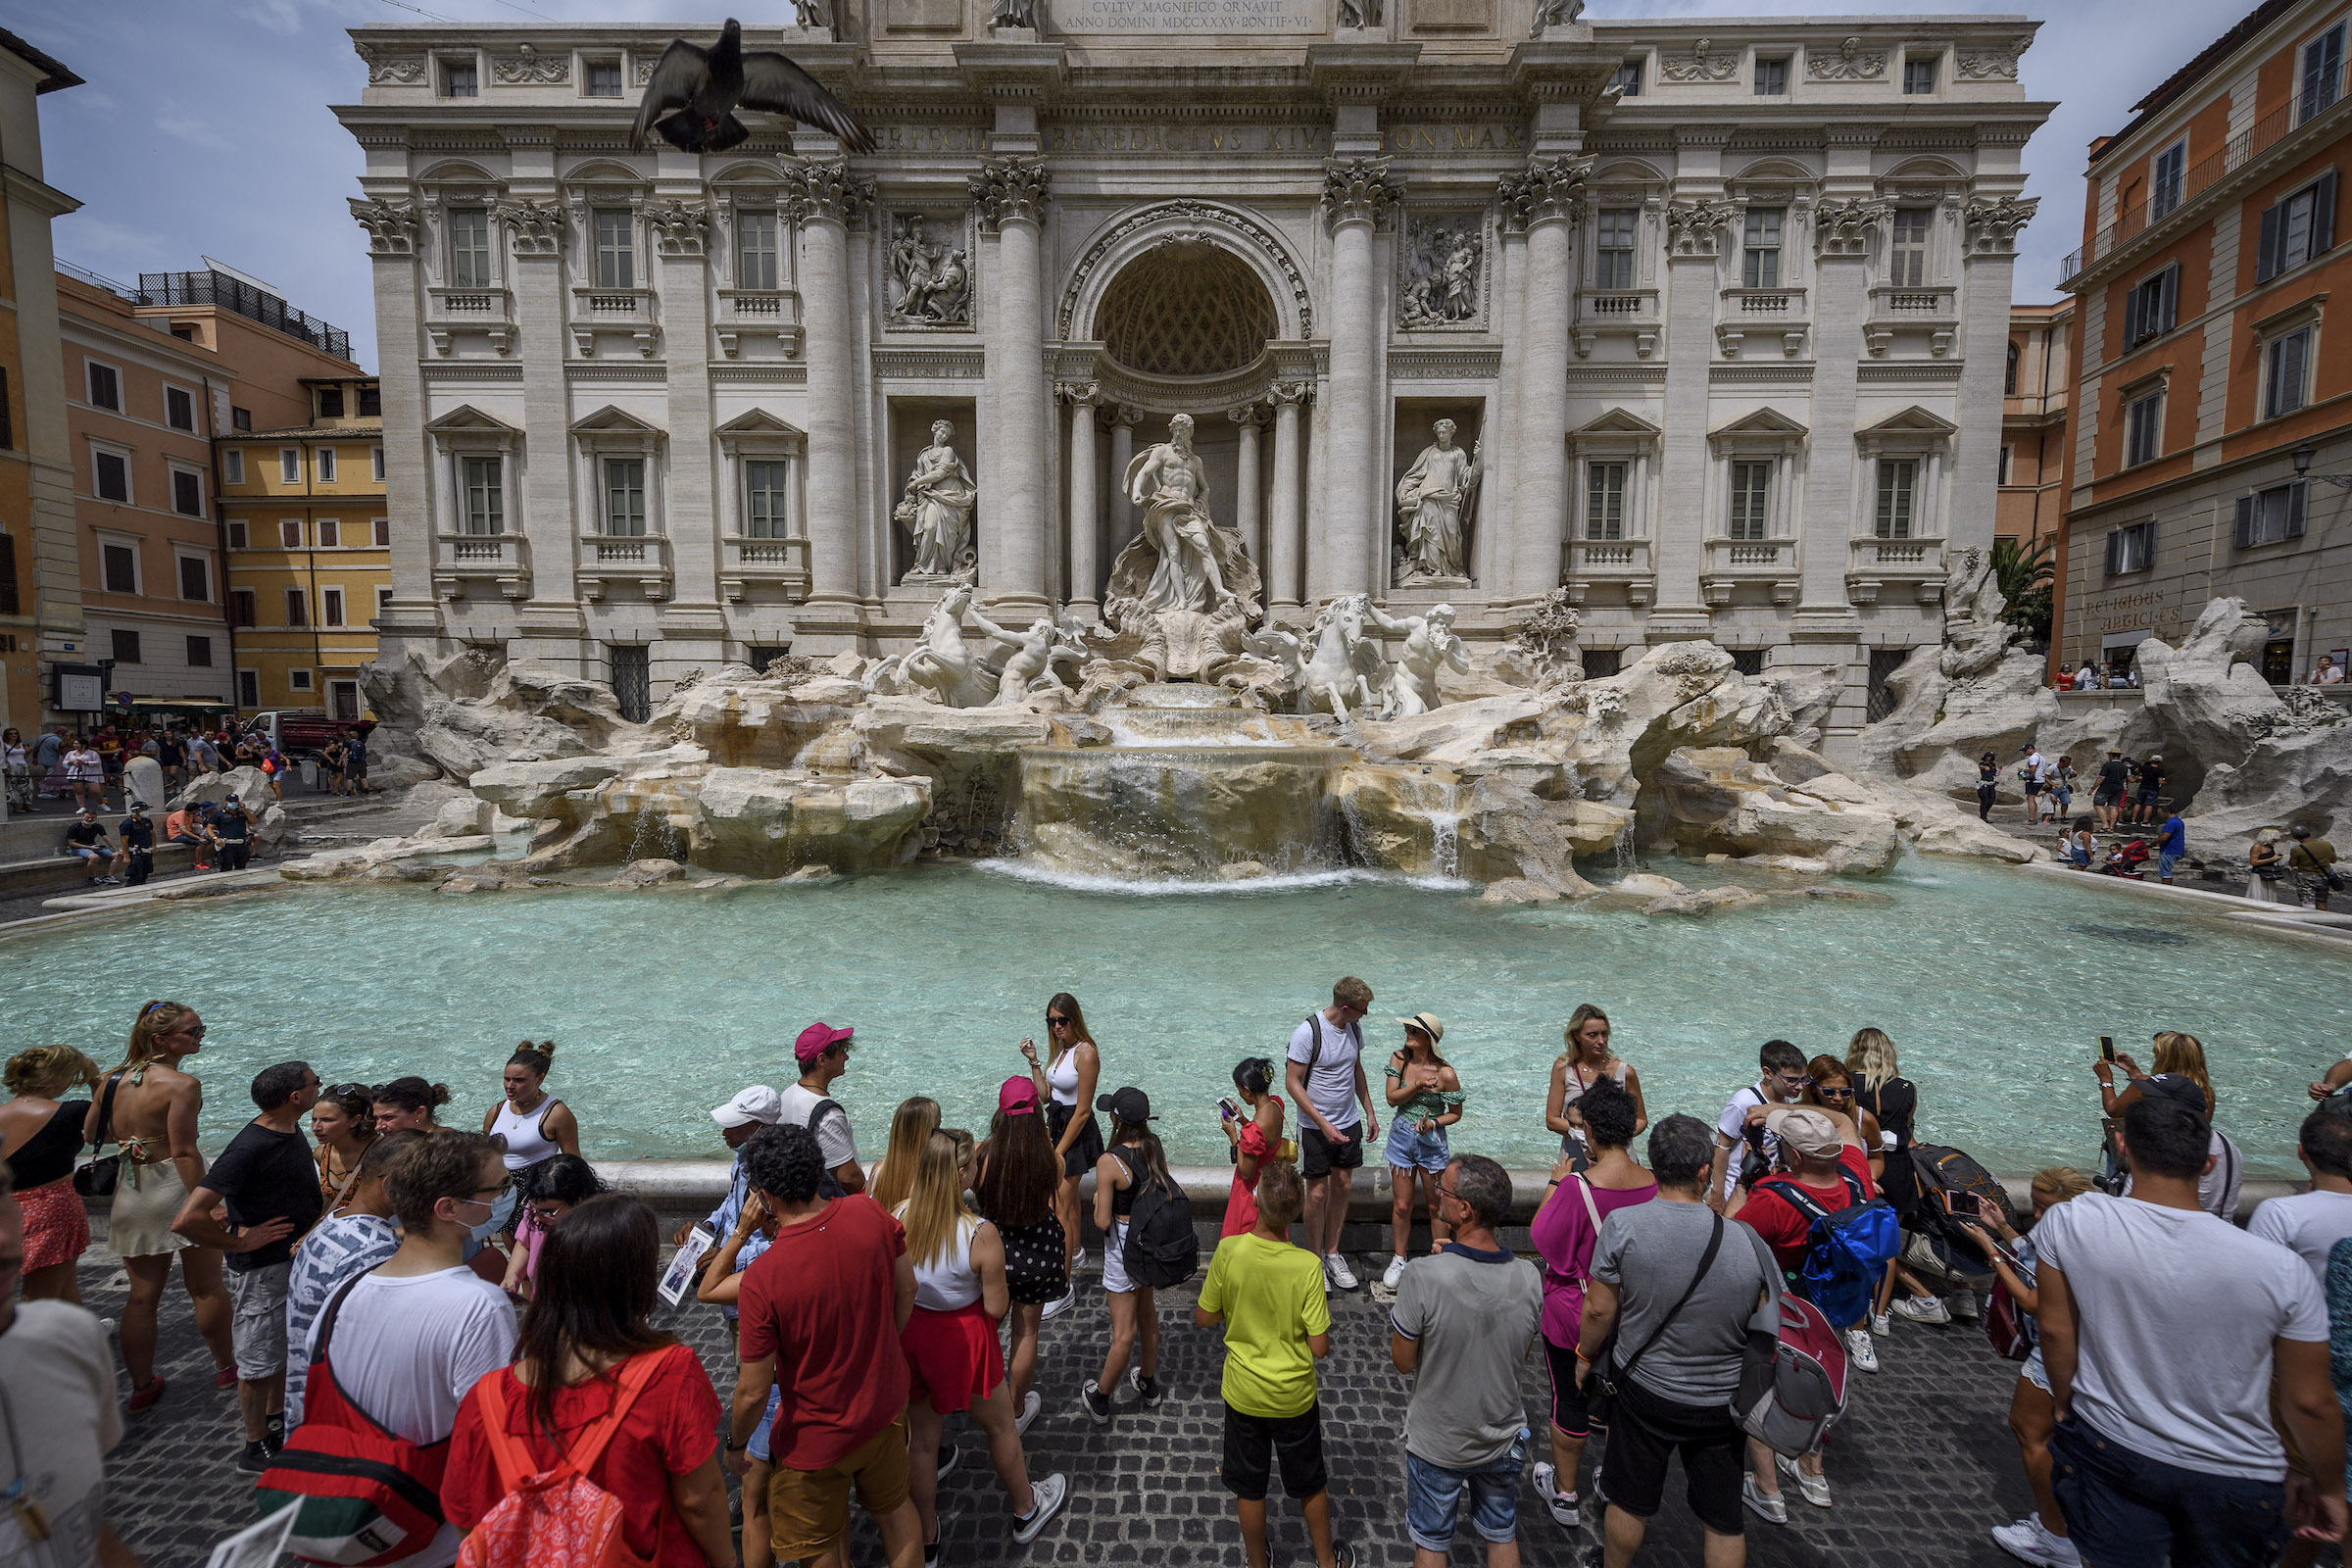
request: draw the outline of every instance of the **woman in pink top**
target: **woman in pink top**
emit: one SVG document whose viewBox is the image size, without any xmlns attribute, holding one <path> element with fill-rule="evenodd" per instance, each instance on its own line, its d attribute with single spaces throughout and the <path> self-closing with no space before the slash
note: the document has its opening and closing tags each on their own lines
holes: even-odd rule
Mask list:
<svg viewBox="0 0 2352 1568">
<path fill-rule="evenodd" d="M 548 1231 L 578 1204 L 608 1190 L 587 1160 L 577 1155 L 559 1154 L 539 1167 L 521 1203 L 515 1227 L 515 1245 L 510 1258 L 504 1288 L 519 1300 L 528 1301 L 534 1293 L 541 1253 Z"/>
<path fill-rule="evenodd" d="M 1240 1107 L 1230 1101 L 1220 1102 L 1222 1129 L 1234 1147 L 1235 1172 L 1221 1227 L 1220 1238 L 1248 1234 L 1255 1227 L 1257 1209 L 1255 1189 L 1263 1161 L 1281 1157 L 1285 1112 L 1283 1100 L 1270 1092 L 1275 1070 L 1269 1058 L 1250 1057 L 1238 1063 L 1232 1075 L 1243 1103 Z"/>
<path fill-rule="evenodd" d="M 1536 1491 L 1564 1529 L 1579 1522 L 1576 1483 L 1590 1430 L 1585 1397 L 1576 1378 L 1576 1354 L 1588 1273 L 1602 1224 L 1611 1212 L 1655 1199 L 1658 1185 L 1627 1152 L 1641 1118 L 1638 1102 L 1611 1079 L 1602 1077 L 1586 1088 L 1577 1103 L 1590 1155 L 1590 1166 L 1580 1174 L 1574 1169 L 1578 1154 L 1563 1154 L 1530 1231 L 1544 1264 L 1542 1327 L 1552 1383 L 1551 1462 L 1535 1466 Z"/>
</svg>

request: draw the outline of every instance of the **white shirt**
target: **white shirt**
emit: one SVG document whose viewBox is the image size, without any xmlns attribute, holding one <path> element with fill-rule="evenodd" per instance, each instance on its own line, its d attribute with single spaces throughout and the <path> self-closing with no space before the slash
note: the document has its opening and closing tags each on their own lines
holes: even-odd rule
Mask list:
<svg viewBox="0 0 2352 1568">
<path fill-rule="evenodd" d="M 827 1111 L 813 1129 L 826 1169 L 831 1172 L 858 1158 L 854 1136 L 845 1107 L 840 1113 Z M 781 1091 L 779 1125 L 809 1126 L 809 1118 L 826 1097 L 811 1091 L 797 1082 Z"/>
<path fill-rule="evenodd" d="M 1749 1085 L 1735 1093 L 1728 1102 L 1718 1120 L 1717 1130 L 1732 1146 L 1727 1156 L 1722 1195 L 1727 1202 L 1737 1191 L 1748 1110 L 1757 1104 L 1772 1105 L 1784 1102 L 1768 1096 L 1757 1085 Z M 1762 1134 L 1765 1156 L 1777 1164 L 1780 1143 L 1779 1135 L 1767 1129 Z"/>
<path fill-rule="evenodd" d="M 7 1416 L 0 1432 L 0 1461 L 10 1475 L 26 1472 L 28 1494 L 47 1513 L 52 1535 L 43 1547 L 27 1543 L 12 1511 L 0 1510 L 0 1563 L 53 1568 L 87 1568 L 96 1561 L 97 1533 L 103 1519 L 105 1457 L 120 1442 L 123 1430 L 111 1348 L 98 1319 L 82 1307 L 60 1301 L 21 1301 L 13 1322 L 0 1337 L 0 1402 Z"/>
<path fill-rule="evenodd" d="M 2315 1279 L 2325 1293 L 2330 1251 L 2335 1242 L 2352 1236 L 2352 1195 L 2318 1190 L 2269 1200 L 2258 1206 L 2246 1228 L 2249 1235 L 2278 1244 L 2299 1254 L 2311 1268 Z"/>
<path fill-rule="evenodd" d="M 2033 1231 L 2040 1270 L 2062 1270 L 2078 1310 L 2079 1338 L 2072 1408 L 2087 1425 L 2136 1453 L 2192 1471 L 2277 1483 L 2286 1474 L 2284 1456 L 2268 1415 L 2274 1339 L 2326 1344 L 2330 1326 L 2323 1293 L 2298 1255 L 2208 1214 L 2089 1193 L 2050 1209 Z"/>
<path fill-rule="evenodd" d="M 1289 1060 L 1302 1063 L 1315 1062 L 1305 1073 L 1307 1100 L 1333 1127 L 1344 1133 L 1362 1119 L 1355 1085 L 1363 1043 L 1359 1022 L 1342 1029 L 1332 1024 L 1321 1008 L 1295 1029 L 1286 1054 Z M 1320 1059 L 1315 1059 L 1319 1034 Z"/>
<path fill-rule="evenodd" d="M 2047 758 L 2035 751 L 2027 758 L 2026 764 L 2031 770 L 2033 780 L 2038 784 L 2047 784 L 2051 775 L 2053 765 Z"/>
</svg>

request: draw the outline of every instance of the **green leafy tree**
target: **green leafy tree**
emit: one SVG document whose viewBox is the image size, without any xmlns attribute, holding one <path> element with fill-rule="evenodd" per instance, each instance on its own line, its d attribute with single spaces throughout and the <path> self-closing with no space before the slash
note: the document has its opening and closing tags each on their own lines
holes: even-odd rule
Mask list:
<svg viewBox="0 0 2352 1568">
<path fill-rule="evenodd" d="M 2013 538 L 1996 538 L 1990 555 L 1998 587 L 2007 603 L 2002 617 L 2023 630 L 2030 638 L 2047 644 L 2053 620 L 2053 586 L 2055 570 L 2055 535 L 2042 535 L 2026 545 Z"/>
</svg>

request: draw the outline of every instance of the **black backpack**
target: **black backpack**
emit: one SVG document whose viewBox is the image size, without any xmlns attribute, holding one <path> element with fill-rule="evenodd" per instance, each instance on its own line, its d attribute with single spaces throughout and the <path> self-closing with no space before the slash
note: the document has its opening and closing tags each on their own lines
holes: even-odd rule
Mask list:
<svg viewBox="0 0 2352 1568">
<path fill-rule="evenodd" d="M 815 1137 L 818 1122 L 823 1118 L 828 1110 L 840 1115 L 847 1122 L 846 1110 L 830 1098 L 821 1098 L 805 1124 L 811 1137 Z M 837 1199 L 849 1196 L 830 1167 L 826 1167 L 820 1176 L 818 1196 L 825 1199 Z"/>
<path fill-rule="evenodd" d="M 1163 1188 L 1147 1178 L 1139 1159 L 1127 1149 L 1112 1150 L 1128 1170 L 1135 1195 L 1122 1255 L 1128 1278 L 1139 1288 L 1161 1289 L 1181 1285 L 1190 1279 L 1199 1265 L 1199 1242 L 1187 1197 L 1179 1187 Z"/>
</svg>

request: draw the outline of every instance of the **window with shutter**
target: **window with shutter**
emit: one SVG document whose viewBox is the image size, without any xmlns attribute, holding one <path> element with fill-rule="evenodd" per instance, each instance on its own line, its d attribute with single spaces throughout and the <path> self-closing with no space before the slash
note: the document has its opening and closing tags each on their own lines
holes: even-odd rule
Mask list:
<svg viewBox="0 0 2352 1568">
<path fill-rule="evenodd" d="M 2342 94 L 2345 34 L 2344 24 L 2339 23 L 2304 46 L 2297 108 L 2297 124 L 2305 122 L 2331 106 Z"/>
<path fill-rule="evenodd" d="M 2235 515 L 2233 529 L 2233 549 L 2247 549 L 2253 544 L 2257 500 L 2254 496 L 2239 497 L 2235 505 Z"/>
<path fill-rule="evenodd" d="M 2154 519 L 2147 519 L 2111 530 L 2107 537 L 2106 574 L 2111 576 L 2149 569 L 2153 564 Z"/>
<path fill-rule="evenodd" d="M 2162 452 L 2162 393 L 2158 392 L 2132 400 L 2127 411 L 2127 447 L 2125 465 L 2131 466 L 2154 461 Z"/>
<path fill-rule="evenodd" d="M 2247 549 L 2302 537 L 2305 531 L 2305 512 L 2308 490 L 2308 481 L 2297 480 L 2268 488 L 2237 500 L 2233 538 L 2233 548 Z"/>
<path fill-rule="evenodd" d="M 2313 328 L 2307 326 L 2275 339 L 2269 344 L 2264 402 L 2264 418 L 2275 418 L 2301 409 L 2307 400 L 2308 366 Z"/>
<path fill-rule="evenodd" d="M 1624 510 L 1628 464 L 1621 462 L 1594 462 L 1588 465 L 1586 539 L 1595 541 L 1615 541 L 1624 538 Z"/>
<path fill-rule="evenodd" d="M 2151 165 L 2151 190 L 2148 209 L 2150 221 L 2161 219 L 2180 206 L 2182 198 L 2185 141 L 2175 144 L 2156 156 Z"/>
<path fill-rule="evenodd" d="M 2118 574 L 2121 540 L 2121 531 L 2111 531 L 2106 539 L 2104 573 L 2110 576 Z"/>
<path fill-rule="evenodd" d="M 2256 283 L 2266 282 L 2278 271 L 2278 240 L 2281 229 L 2282 204 L 2276 204 L 2263 211 L 2260 220 L 2257 254 Z"/>
</svg>

